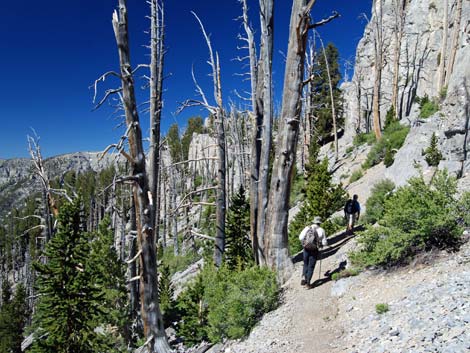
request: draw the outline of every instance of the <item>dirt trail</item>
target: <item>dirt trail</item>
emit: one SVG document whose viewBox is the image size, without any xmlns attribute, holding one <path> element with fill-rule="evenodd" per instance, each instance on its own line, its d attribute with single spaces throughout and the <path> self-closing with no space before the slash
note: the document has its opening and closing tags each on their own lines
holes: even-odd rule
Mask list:
<svg viewBox="0 0 470 353">
<path fill-rule="evenodd" d="M 295 272 L 289 280 L 283 287 L 283 303 L 278 309 L 266 315 L 261 322 L 257 325 L 248 338 L 242 341 L 233 343 L 223 348 L 220 352 L 247 353 L 324 353 L 331 352 L 342 333 L 342 327 L 336 318 L 338 310 L 337 299 L 330 296 L 332 281 L 325 273 L 330 274 L 339 271 L 343 251 L 342 247 L 351 239 L 343 233 L 341 233 L 329 238 L 329 246 L 323 251 L 322 260 L 317 262 L 313 278 L 315 286 L 312 290 L 300 285 L 303 263 L 300 256 L 294 257 Z"/>
</svg>

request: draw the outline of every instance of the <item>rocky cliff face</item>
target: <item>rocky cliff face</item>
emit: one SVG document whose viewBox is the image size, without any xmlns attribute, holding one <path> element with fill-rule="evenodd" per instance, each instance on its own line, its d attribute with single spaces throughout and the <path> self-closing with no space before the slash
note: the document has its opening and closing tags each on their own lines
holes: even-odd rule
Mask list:
<svg viewBox="0 0 470 353">
<path fill-rule="evenodd" d="M 429 169 L 421 152 L 429 145 L 432 134 L 436 133 L 439 139 L 439 146 L 444 158 L 439 165 L 439 169 L 447 168 L 451 172 L 459 177 L 461 186 L 469 185 L 470 162 L 467 155 L 470 144 L 468 136 L 470 111 L 470 45 L 470 1 L 449 0 L 446 21 L 445 0 L 406 0 L 406 6 L 403 15 L 403 34 L 401 40 L 397 42 L 395 8 L 397 0 L 375 0 L 374 5 L 375 9 L 357 49 L 354 78 L 350 81 L 343 84 L 346 117 L 345 136 L 341 139 L 340 148 L 344 154 L 357 132 L 366 132 L 371 123 L 373 91 L 375 75 L 375 47 L 378 30 L 376 25 L 378 14 L 382 13 L 382 20 L 384 51 L 380 105 L 382 125 L 386 114 L 392 103 L 395 50 L 398 44 L 400 52 L 398 83 L 398 111 L 401 117 L 401 123 L 410 125 L 411 129 L 403 148 L 399 150 L 395 156 L 395 163 L 384 171 L 383 176 L 391 179 L 398 185 L 403 185 L 410 177 L 419 174 L 419 165 L 426 173 Z M 426 96 L 439 104 L 439 111 L 427 119 L 420 119 L 418 99 Z M 446 81 L 444 87 L 440 88 L 441 66 L 446 70 Z M 453 48 L 455 48 L 455 63 L 451 72 L 448 66 L 451 59 Z M 460 20 L 459 1 L 462 5 Z"/>
</svg>

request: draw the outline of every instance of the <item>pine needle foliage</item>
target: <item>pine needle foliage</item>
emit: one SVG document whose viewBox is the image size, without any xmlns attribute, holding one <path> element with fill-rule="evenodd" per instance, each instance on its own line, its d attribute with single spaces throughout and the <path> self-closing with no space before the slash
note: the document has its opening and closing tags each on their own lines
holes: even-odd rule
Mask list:
<svg viewBox="0 0 470 353">
<path fill-rule="evenodd" d="M 72 352 L 76 353 L 111 352 L 111 348 L 107 343 L 103 335 L 95 331 L 101 322 L 100 318 L 106 314 L 101 305 L 106 296 L 100 287 L 94 283 L 94 275 L 87 263 L 90 252 L 90 245 L 88 237 L 83 232 L 81 227 L 80 206 L 80 200 L 63 204 L 58 219 L 58 232 L 49 242 L 46 247 L 45 252 L 47 263 L 36 263 L 35 268 L 39 275 L 37 282 L 40 297 L 34 317 L 35 339 L 31 352 L 36 353 L 68 353 Z"/>
<path fill-rule="evenodd" d="M 245 197 L 245 190 L 241 184 L 238 191 L 233 197 L 227 214 L 226 235 L 226 246 L 224 255 L 227 266 L 230 270 L 241 270 L 253 264 L 253 258 L 251 249 L 250 232 L 250 207 L 248 202 Z"/>
<path fill-rule="evenodd" d="M 430 144 L 426 150 L 424 150 L 425 159 L 428 165 L 431 166 L 438 166 L 443 157 L 438 147 L 438 139 L 435 133 L 434 132 L 431 138 L 430 143 Z"/>
<path fill-rule="evenodd" d="M 307 177 L 305 193 L 305 200 L 300 210 L 291 223 L 289 227 L 289 248 L 292 255 L 302 249 L 298 236 L 304 227 L 311 224 L 315 216 L 320 216 L 323 220 L 327 220 L 334 212 L 342 208 L 348 197 L 341 184 L 336 185 L 332 181 L 332 177 L 328 169 L 328 160 L 325 159 L 321 162 L 317 160 L 318 151 L 312 151 L 309 160 L 307 167 Z M 328 235 L 334 231 L 334 225 L 329 221 L 324 222 L 322 225 Z"/>
<path fill-rule="evenodd" d="M 2 302 L 0 308 L 0 352 L 21 353 L 21 343 L 23 339 L 23 332 L 28 318 L 29 312 L 27 304 L 25 287 L 21 284 L 18 284 L 14 295 L 13 295 L 10 284 L 8 280 L 4 280 L 2 288 Z"/>
<path fill-rule="evenodd" d="M 386 197 L 383 205 L 384 209 L 379 221 L 379 226 L 368 226 L 365 231 L 360 234 L 358 241 L 361 245 L 360 250 L 349 255 L 352 261 L 360 266 L 375 266 L 379 265 L 385 267 L 405 263 L 417 253 L 435 248 L 446 249 L 458 249 L 464 223 L 460 206 L 463 201 L 456 199 L 456 179 L 445 170 L 437 173 L 430 184 L 425 183 L 423 177 L 411 178 L 408 185 L 399 188 L 391 195 Z"/>
</svg>

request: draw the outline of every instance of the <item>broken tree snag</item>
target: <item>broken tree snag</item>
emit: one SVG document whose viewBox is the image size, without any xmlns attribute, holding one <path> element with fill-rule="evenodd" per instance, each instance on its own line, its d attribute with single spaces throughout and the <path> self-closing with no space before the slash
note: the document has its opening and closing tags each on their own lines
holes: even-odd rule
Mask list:
<svg viewBox="0 0 470 353">
<path fill-rule="evenodd" d="M 171 352 L 164 330 L 162 316 L 159 308 L 158 297 L 158 285 L 156 255 L 156 244 L 152 227 L 151 207 L 149 197 L 149 191 L 148 178 L 145 166 L 145 156 L 134 87 L 134 81 L 132 73 L 128 36 L 127 9 L 125 0 L 119 0 L 119 14 L 116 10 L 113 14 L 112 22 L 119 55 L 122 92 L 122 99 L 125 115 L 126 124 L 129 129 L 129 136 L 128 136 L 130 155 L 133 161 L 130 165 L 132 175 L 136 177 L 133 183 L 133 193 L 135 200 L 135 206 L 137 226 L 137 236 L 139 251 L 141 251 L 140 262 L 140 280 L 141 314 L 144 326 L 144 332 L 147 339 L 146 346 L 149 353 L 158 352 Z"/>
<path fill-rule="evenodd" d="M 380 105 L 381 97 L 381 84 L 383 65 L 383 61 L 384 54 L 383 50 L 384 46 L 383 39 L 383 0 L 377 0 L 374 5 L 373 10 L 375 30 L 374 32 L 375 60 L 374 72 L 375 72 L 373 95 L 373 129 L 377 140 L 379 140 L 382 135 L 381 128 Z"/>
<path fill-rule="evenodd" d="M 213 81 L 213 94 L 215 105 L 210 105 L 202 89 L 197 83 L 193 71 L 193 79 L 198 93 L 201 97 L 202 101 L 188 101 L 182 106 L 198 105 L 203 106 L 215 119 L 214 121 L 216 129 L 217 151 L 218 164 L 216 202 L 216 232 L 214 252 L 214 263 L 218 268 L 222 263 L 222 257 L 225 250 L 225 224 L 227 199 L 226 194 L 226 148 L 224 119 L 225 120 L 222 97 L 220 73 L 220 67 L 219 58 L 217 52 L 214 54 L 210 40 L 200 19 L 193 11 L 192 13 L 199 24 L 207 45 L 209 52 L 209 59 L 208 63 L 211 68 L 211 74 Z"/>
<path fill-rule="evenodd" d="M 257 232 L 258 228 L 258 198 L 259 176 L 261 149 L 261 138 L 263 119 L 263 96 L 262 98 L 263 87 L 262 80 L 258 78 L 262 76 L 263 68 L 262 60 L 257 61 L 256 47 L 253 32 L 249 24 L 248 13 L 248 9 L 246 0 L 241 0 L 243 13 L 242 16 L 244 29 L 246 33 L 246 38 L 240 38 L 246 42 L 249 56 L 251 92 L 251 117 L 253 129 L 252 137 L 251 152 L 250 177 L 250 231 L 253 253 L 256 263 L 260 265 L 260 261 L 263 257 L 263 250 L 264 245 L 259 241 Z"/>
<path fill-rule="evenodd" d="M 149 83 L 150 91 L 150 139 L 149 162 L 149 187 L 151 195 L 151 212 L 152 226 L 154 233 L 154 237 L 157 242 L 159 237 L 160 201 L 159 189 L 160 171 L 160 128 L 162 105 L 163 75 L 164 55 L 164 20 L 163 1 L 157 0 L 150 0 L 151 14 L 151 27 L 150 31 L 151 35 L 150 42 L 151 57 L 150 64 L 150 79 Z"/>
</svg>

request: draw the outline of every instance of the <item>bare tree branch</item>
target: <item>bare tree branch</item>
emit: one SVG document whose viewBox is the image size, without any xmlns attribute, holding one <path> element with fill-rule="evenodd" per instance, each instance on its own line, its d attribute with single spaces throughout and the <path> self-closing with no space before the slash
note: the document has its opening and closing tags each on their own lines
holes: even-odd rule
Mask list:
<svg viewBox="0 0 470 353">
<path fill-rule="evenodd" d="M 315 23 L 309 25 L 308 28 L 309 29 L 313 29 L 319 27 L 328 23 L 339 17 L 340 17 L 340 15 L 337 11 L 333 11 L 333 14 L 327 18 Z"/>
</svg>

